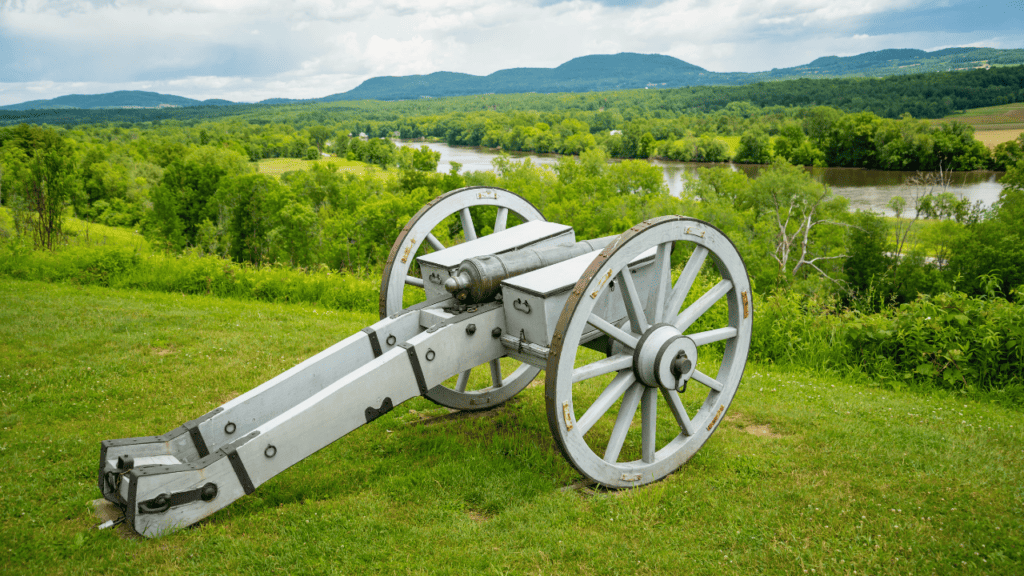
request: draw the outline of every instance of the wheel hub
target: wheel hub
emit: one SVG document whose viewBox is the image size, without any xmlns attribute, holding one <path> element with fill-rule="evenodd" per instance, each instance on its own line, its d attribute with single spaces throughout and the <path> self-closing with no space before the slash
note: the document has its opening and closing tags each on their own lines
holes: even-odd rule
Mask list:
<svg viewBox="0 0 1024 576">
<path fill-rule="evenodd" d="M 633 356 L 633 371 L 639 381 L 644 385 L 651 388 L 663 388 L 667 390 L 681 390 L 696 369 L 697 347 L 691 339 L 682 335 L 675 327 L 669 324 L 657 324 L 649 328 L 639 340 Z"/>
</svg>

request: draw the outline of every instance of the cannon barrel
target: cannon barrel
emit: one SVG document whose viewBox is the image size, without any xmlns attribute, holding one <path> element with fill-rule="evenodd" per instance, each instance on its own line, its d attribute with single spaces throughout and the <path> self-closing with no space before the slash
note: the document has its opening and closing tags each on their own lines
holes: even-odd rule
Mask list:
<svg viewBox="0 0 1024 576">
<path fill-rule="evenodd" d="M 557 246 L 541 248 L 528 248 L 505 254 L 479 256 L 463 260 L 455 274 L 444 283 L 445 289 L 459 300 L 466 303 L 479 303 L 492 300 L 500 290 L 501 282 L 509 278 L 539 269 L 602 249 L 619 236 L 615 235 L 591 240 L 578 242 L 571 246 Z"/>
</svg>

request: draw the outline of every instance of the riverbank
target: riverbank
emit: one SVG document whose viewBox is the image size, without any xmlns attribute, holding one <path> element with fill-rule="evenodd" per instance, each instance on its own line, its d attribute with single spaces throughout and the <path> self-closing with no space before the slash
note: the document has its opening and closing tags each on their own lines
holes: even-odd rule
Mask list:
<svg viewBox="0 0 1024 576">
<path fill-rule="evenodd" d="M 914 198 L 929 192 L 938 192 L 935 185 L 915 184 L 913 180 L 919 176 L 919 172 L 871 170 L 860 168 L 833 168 L 807 167 L 808 171 L 815 180 L 831 187 L 836 194 L 850 200 L 850 210 L 862 210 L 891 215 L 887 205 L 893 197 L 900 196 L 912 202 Z M 437 168 L 438 172 L 449 172 L 453 162 L 459 163 L 463 172 L 493 170 L 492 160 L 501 154 L 501 150 L 482 148 L 454 147 L 442 142 L 396 140 L 396 144 L 415 147 L 426 146 L 441 155 Z M 945 190 L 972 203 L 981 202 L 986 208 L 998 200 L 1002 187 L 998 180 L 1005 173 L 992 171 L 948 172 L 950 180 Z M 743 172 L 751 177 L 757 177 L 763 165 L 724 163 L 693 163 L 656 159 L 651 159 L 651 163 L 662 168 L 665 184 L 673 196 L 678 196 L 684 191 L 687 179 L 696 177 L 698 169 L 720 167 Z M 534 154 L 517 152 L 507 154 L 518 161 L 528 159 L 535 164 L 553 166 L 558 162 L 559 154 Z"/>
</svg>

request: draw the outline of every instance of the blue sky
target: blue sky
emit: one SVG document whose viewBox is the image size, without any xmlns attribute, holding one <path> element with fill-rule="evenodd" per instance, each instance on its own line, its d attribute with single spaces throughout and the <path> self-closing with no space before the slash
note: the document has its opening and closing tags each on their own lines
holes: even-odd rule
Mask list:
<svg viewBox="0 0 1024 576">
<path fill-rule="evenodd" d="M 200 99 L 219 98 L 250 102 L 273 97 L 310 98 L 348 91 L 369 77 L 449 71 L 484 74 L 511 67 L 553 67 L 580 55 L 631 52 L 667 54 L 713 71 L 756 71 L 804 64 L 824 55 L 846 56 L 888 48 L 915 48 L 929 51 L 956 46 L 1024 48 L 1024 0 L 975 1 L 945 0 L 505 0 L 355 0 L 344 2 L 325 0 L 0 0 L 0 106 L 73 93 L 102 93 L 117 90 L 149 90 Z"/>
</svg>

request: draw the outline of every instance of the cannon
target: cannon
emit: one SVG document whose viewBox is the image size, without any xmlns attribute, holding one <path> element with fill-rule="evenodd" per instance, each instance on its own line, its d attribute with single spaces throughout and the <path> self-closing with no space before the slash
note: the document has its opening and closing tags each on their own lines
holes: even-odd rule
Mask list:
<svg viewBox="0 0 1024 576">
<path fill-rule="evenodd" d="M 752 328 L 752 301 L 746 268 L 733 243 L 719 230 L 706 222 L 681 216 L 663 216 L 640 223 L 619 236 L 578 242 L 572 227 L 546 221 L 533 205 L 507 190 L 469 186 L 440 196 L 421 209 L 400 232 L 384 268 L 379 304 L 381 320 L 243 394 L 163 435 L 106 440 L 101 442 L 98 482 L 103 497 L 121 507 L 128 525 L 147 538 L 166 534 L 193 524 L 255 490 L 277 474 L 410 399 L 421 396 L 455 410 L 485 410 L 500 405 L 519 393 L 544 370 L 544 395 L 549 426 L 559 451 L 585 477 L 609 489 L 641 486 L 665 478 L 693 456 L 717 428 L 737 391 L 746 363 Z"/>
</svg>

